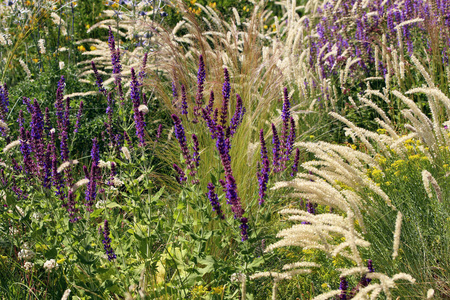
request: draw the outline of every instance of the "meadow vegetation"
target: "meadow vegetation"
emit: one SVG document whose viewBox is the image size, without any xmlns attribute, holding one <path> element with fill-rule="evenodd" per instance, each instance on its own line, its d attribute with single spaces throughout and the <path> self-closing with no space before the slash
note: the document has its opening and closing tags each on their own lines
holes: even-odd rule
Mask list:
<svg viewBox="0 0 450 300">
<path fill-rule="evenodd" d="M 450 299 L 450 138 L 450 0 L 374 0 L 198 1 L 136 0 L 89 1 L 7 0 L 0 4 L 0 299 L 437 299 Z"/>
</svg>

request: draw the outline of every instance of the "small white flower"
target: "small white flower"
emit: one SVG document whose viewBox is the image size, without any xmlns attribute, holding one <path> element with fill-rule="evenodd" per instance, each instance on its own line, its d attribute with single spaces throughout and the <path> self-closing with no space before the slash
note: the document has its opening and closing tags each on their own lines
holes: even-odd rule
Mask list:
<svg viewBox="0 0 450 300">
<path fill-rule="evenodd" d="M 47 261 L 46 261 L 43 266 L 46 271 L 50 272 L 54 269 L 58 269 L 59 265 L 55 260 L 56 259 L 51 259 Z"/>
<path fill-rule="evenodd" d="M 111 169 L 111 161 L 108 161 L 106 162 L 102 160 L 99 160 L 99 162 L 98 166 L 101 168 L 105 168 L 105 167 L 109 169 Z"/>
<path fill-rule="evenodd" d="M 95 205 L 95 206 L 97 209 L 104 208 L 106 204 L 107 201 L 105 200 L 99 200 Z"/>
<path fill-rule="evenodd" d="M 434 289 L 429 289 L 427 292 L 427 299 L 432 299 L 432 296 L 433 298 L 435 292 Z"/>
<path fill-rule="evenodd" d="M 114 177 L 112 181 L 112 183 L 115 187 L 119 187 L 123 185 L 124 183 L 124 182 L 116 177 Z"/>
<path fill-rule="evenodd" d="M 25 262 L 24 267 L 27 271 L 29 271 L 34 267 L 34 263 L 30 262 L 26 261 L 28 262 Z"/>
<path fill-rule="evenodd" d="M 33 218 L 36 222 L 37 221 L 41 220 L 42 216 L 42 214 L 38 212 L 36 212 L 32 214 L 32 220 Z"/>
<path fill-rule="evenodd" d="M 242 282 L 246 279 L 246 275 L 240 272 L 236 273 L 233 273 L 231 276 L 231 281 L 234 282 Z"/>
<path fill-rule="evenodd" d="M 41 54 L 45 54 L 46 52 L 45 44 L 45 40 L 44 39 L 40 39 L 39 41 L 38 39 L 38 44 L 40 51 Z"/>
<path fill-rule="evenodd" d="M 50 133 L 55 133 L 55 129 L 53 127 L 50 131 Z"/>
<path fill-rule="evenodd" d="M 22 249 L 18 254 L 18 258 L 27 261 L 32 260 L 34 258 L 35 254 L 32 250 L 26 249 Z"/>
<path fill-rule="evenodd" d="M 60 70 L 64 69 L 65 65 L 65 64 L 62 60 L 61 62 L 60 60 L 59 65 Z"/>
</svg>

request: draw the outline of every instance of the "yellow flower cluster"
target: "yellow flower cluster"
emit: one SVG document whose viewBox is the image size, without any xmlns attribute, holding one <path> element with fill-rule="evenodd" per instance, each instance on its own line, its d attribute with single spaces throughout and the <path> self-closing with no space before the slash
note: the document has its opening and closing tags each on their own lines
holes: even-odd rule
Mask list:
<svg viewBox="0 0 450 300">
<path fill-rule="evenodd" d="M 86 50 L 86 48 L 82 45 L 78 46 L 77 49 L 81 52 L 87 51 Z"/>
<path fill-rule="evenodd" d="M 198 7 L 198 8 L 189 7 L 188 9 L 190 13 L 191 12 L 197 15 L 200 15 L 201 13 L 201 8 Z"/>
</svg>

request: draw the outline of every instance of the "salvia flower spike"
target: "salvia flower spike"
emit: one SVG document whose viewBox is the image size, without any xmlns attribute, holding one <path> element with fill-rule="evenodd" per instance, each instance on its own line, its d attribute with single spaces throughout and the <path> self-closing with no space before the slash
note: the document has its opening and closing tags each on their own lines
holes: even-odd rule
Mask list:
<svg viewBox="0 0 450 300">
<path fill-rule="evenodd" d="M 114 251 L 111 246 L 111 242 L 109 225 L 107 220 L 104 221 L 103 234 L 103 238 L 102 242 L 104 246 L 105 254 L 106 254 L 109 261 L 116 259 L 116 255 L 114 252 Z"/>
</svg>

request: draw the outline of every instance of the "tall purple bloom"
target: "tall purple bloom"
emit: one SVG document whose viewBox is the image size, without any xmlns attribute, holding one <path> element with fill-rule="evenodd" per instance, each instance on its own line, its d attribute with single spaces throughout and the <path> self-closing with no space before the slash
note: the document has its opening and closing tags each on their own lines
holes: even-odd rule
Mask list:
<svg viewBox="0 0 450 300">
<path fill-rule="evenodd" d="M 195 102 L 196 102 L 196 106 L 195 106 L 193 111 L 194 113 L 194 117 L 193 122 L 196 123 L 198 122 L 198 116 L 200 116 L 200 111 L 202 107 L 203 103 L 203 93 L 205 78 L 206 75 L 204 62 L 203 57 L 204 56 L 200 55 L 199 60 L 199 67 L 197 77 L 197 92 Z"/>
<path fill-rule="evenodd" d="M 143 81 L 146 74 L 145 71 L 148 57 L 148 53 L 147 51 L 144 55 L 141 67 L 139 74 L 139 81 L 140 85 L 143 85 Z"/>
<path fill-rule="evenodd" d="M 272 122 L 272 128 L 273 136 L 272 140 L 273 146 L 273 160 L 274 172 L 279 172 L 280 170 L 280 142 L 276 128 L 274 124 Z"/>
<path fill-rule="evenodd" d="M 286 160 L 289 160 L 289 157 L 292 152 L 293 148 L 293 146 L 296 136 L 296 131 L 295 122 L 292 116 L 290 119 L 290 132 L 288 137 L 287 138 L 286 147 L 286 151 L 285 156 L 286 154 Z"/>
<path fill-rule="evenodd" d="M 261 205 L 263 204 L 267 189 L 267 185 L 269 178 L 270 166 L 264 135 L 263 129 L 261 129 L 260 133 L 261 155 L 262 162 L 262 166 L 258 173 L 259 193 L 259 204 Z"/>
<path fill-rule="evenodd" d="M 173 114 L 172 118 L 174 122 L 175 131 L 174 129 L 175 135 L 178 141 L 184 158 L 187 165 L 188 169 L 193 169 L 191 164 L 192 160 L 191 157 L 190 152 L 187 146 L 185 132 L 182 124 L 181 121 L 177 115 Z"/>
<path fill-rule="evenodd" d="M 347 294 L 348 284 L 345 277 L 341 277 L 340 280 L 340 286 L 341 294 L 339 295 L 339 299 L 344 300 L 348 299 L 347 298 Z"/>
<path fill-rule="evenodd" d="M 174 107 L 178 109 L 178 89 L 176 84 L 175 81 L 172 81 L 172 96 L 173 98 L 172 103 L 174 106 Z"/>
<path fill-rule="evenodd" d="M 103 81 L 101 75 L 99 74 L 94 62 L 92 61 L 91 60 L 91 64 L 94 74 L 95 79 L 96 77 L 96 84 L 98 88 L 99 92 L 105 95 L 106 93 L 106 91 L 103 85 Z"/>
<path fill-rule="evenodd" d="M 111 27 L 109 27 L 109 37 L 108 42 L 110 50 L 111 56 L 111 61 L 113 68 L 113 75 L 115 79 L 115 83 L 118 91 L 119 96 L 122 102 L 122 105 L 124 105 L 123 101 L 124 101 L 122 88 L 121 77 L 121 73 L 122 67 L 120 63 L 120 51 L 118 46 L 116 50 L 114 36 L 112 32 Z"/>
<path fill-rule="evenodd" d="M 180 183 L 182 183 L 186 181 L 187 179 L 185 173 L 178 165 L 174 163 L 173 166 L 174 170 L 178 173 L 177 180 Z"/>
<path fill-rule="evenodd" d="M 182 97 L 181 104 L 181 114 L 183 115 L 187 115 L 188 113 L 187 108 L 188 110 L 187 98 L 186 89 L 184 85 L 181 85 L 181 93 Z"/>
<path fill-rule="evenodd" d="M 131 70 L 131 78 L 132 80 L 130 85 L 131 89 L 131 97 L 133 104 L 134 117 L 136 129 L 136 134 L 138 137 L 140 142 L 140 146 L 145 146 L 144 131 L 145 123 L 143 119 L 143 114 L 139 111 L 140 101 L 140 92 L 139 85 L 136 78 L 135 73 L 133 67 Z"/>
<path fill-rule="evenodd" d="M 102 242 L 104 246 L 104 249 L 109 261 L 116 259 L 116 255 L 113 250 L 111 246 L 111 242 L 109 225 L 107 220 L 104 221 L 103 234 L 103 238 Z"/>
<path fill-rule="evenodd" d="M 212 183 L 208 183 L 208 193 L 206 194 L 210 202 L 214 212 L 215 210 L 219 218 L 224 219 L 224 217 L 217 194 L 215 192 L 215 188 L 213 184 Z"/>
<path fill-rule="evenodd" d="M 79 211 L 79 210 L 76 206 L 77 202 L 75 201 L 75 197 L 72 192 L 73 191 L 69 190 L 68 195 L 67 205 L 66 205 L 68 213 L 69 213 L 69 221 L 73 223 L 79 220 L 79 218 L 80 217 L 76 216 Z"/>
<path fill-rule="evenodd" d="M 199 143 L 196 135 L 194 134 L 192 134 L 193 148 L 193 163 L 197 168 L 199 165 L 200 160 L 199 151 Z"/>
<path fill-rule="evenodd" d="M 288 143 L 291 141 L 288 141 L 289 126 L 290 118 L 290 104 L 288 92 L 286 86 L 283 91 L 284 98 L 283 102 L 282 117 L 282 130 L 281 135 L 280 146 L 281 154 L 280 152 L 281 157 L 280 157 L 283 162 L 287 160 L 288 160 L 288 156 L 290 152 L 289 150 Z"/>
<path fill-rule="evenodd" d="M 297 147 L 296 152 L 294 160 L 292 167 L 292 171 L 290 175 L 293 177 L 295 176 L 298 171 L 298 166 L 300 155 L 300 151 Z"/>
<path fill-rule="evenodd" d="M 241 232 L 241 241 L 245 241 L 248 240 L 248 231 L 247 233 L 248 227 L 248 219 L 244 217 L 243 216 L 240 220 L 241 224 L 240 226 Z"/>
<path fill-rule="evenodd" d="M 235 112 L 230 122 L 230 130 L 231 136 L 233 136 L 237 129 L 240 123 L 242 122 L 243 116 L 245 112 L 245 108 L 244 108 L 242 100 L 239 94 L 236 94 L 236 107 Z"/>
<path fill-rule="evenodd" d="M 203 108 L 202 111 L 203 115 L 202 113 L 203 118 L 206 122 L 206 124 L 211 134 L 211 138 L 214 139 L 216 138 L 216 127 L 217 125 L 213 118 L 211 116 L 206 109 Z"/>
<path fill-rule="evenodd" d="M 210 98 L 208 104 L 206 108 L 206 110 L 209 116 L 210 115 L 211 115 L 213 110 L 214 104 L 215 99 L 213 90 L 211 90 L 210 94 Z"/>
<path fill-rule="evenodd" d="M 224 68 L 224 82 L 222 92 L 223 99 L 222 104 L 221 116 L 221 120 L 220 124 L 221 124 L 223 128 L 225 128 L 227 123 L 228 115 L 228 106 L 230 95 L 230 91 L 231 91 L 229 74 L 227 68 Z"/>
</svg>

